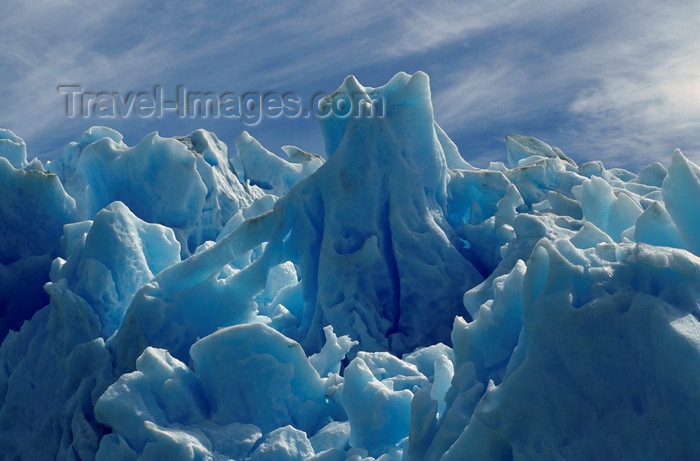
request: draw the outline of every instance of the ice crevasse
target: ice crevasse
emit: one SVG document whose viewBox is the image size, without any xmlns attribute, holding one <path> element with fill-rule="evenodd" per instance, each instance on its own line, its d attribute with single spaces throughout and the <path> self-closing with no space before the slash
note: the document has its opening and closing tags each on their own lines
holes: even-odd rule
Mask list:
<svg viewBox="0 0 700 461">
<path fill-rule="evenodd" d="M 0 335 L 0 455 L 3 459 L 122 460 L 481 460 L 695 459 L 700 457 L 700 231 L 700 169 L 676 150 L 667 168 L 656 162 L 637 174 L 591 162 L 579 165 L 557 148 L 527 136 L 507 135 L 505 160 L 483 169 L 471 167 L 433 117 L 428 76 L 399 73 L 382 87 L 368 88 L 349 76 L 337 91 L 383 102 L 382 115 L 320 118 L 326 149 L 325 158 L 288 146 L 277 156 L 247 133 L 240 134 L 233 152 L 212 133 L 200 129 L 184 137 L 164 138 L 153 132 L 132 148 L 111 128 L 93 127 L 51 162 L 27 161 L 27 146 L 16 134 L 0 129 Z"/>
</svg>

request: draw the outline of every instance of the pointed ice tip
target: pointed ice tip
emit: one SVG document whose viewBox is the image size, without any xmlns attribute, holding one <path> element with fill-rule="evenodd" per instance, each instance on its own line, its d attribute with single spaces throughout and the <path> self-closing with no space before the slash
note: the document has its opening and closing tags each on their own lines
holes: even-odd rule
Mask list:
<svg viewBox="0 0 700 461">
<path fill-rule="evenodd" d="M 22 168 L 28 165 L 27 160 L 26 145 L 24 141 L 9 129 L 0 129 L 0 157 L 4 157 L 17 169 Z"/>
<path fill-rule="evenodd" d="M 353 97 L 358 97 L 351 95 L 356 95 L 367 94 L 367 90 L 361 85 L 354 75 L 348 75 L 340 86 L 333 94 L 334 95 L 342 94 L 349 95 Z M 333 100 L 333 96 L 327 97 L 329 102 Z"/>
<path fill-rule="evenodd" d="M 411 75 L 403 71 L 400 71 L 394 75 L 389 81 L 386 85 L 388 86 L 397 84 L 401 83 L 401 86 L 405 85 L 410 79 Z"/>
<path fill-rule="evenodd" d="M 426 83 L 429 84 L 429 75 L 425 72 L 420 70 L 415 72 L 411 78 L 414 79 L 418 79 L 425 80 Z"/>
<path fill-rule="evenodd" d="M 683 155 L 680 149 L 676 148 L 673 153 L 672 156 L 672 162 L 679 161 L 683 161 L 683 160 L 687 161 L 686 157 Z"/>
<path fill-rule="evenodd" d="M 387 97 L 394 94 L 399 92 L 407 84 L 411 77 L 412 76 L 406 73 L 407 72 L 400 71 L 393 76 L 387 83 L 378 88 L 379 91 Z"/>
<path fill-rule="evenodd" d="M 669 170 L 674 169 L 674 170 L 679 168 L 690 169 L 692 164 L 683 154 L 680 149 L 676 148 L 672 155 L 671 162 L 669 166 Z"/>
<path fill-rule="evenodd" d="M 358 93 L 365 92 L 365 88 L 361 85 L 354 75 L 348 75 L 344 80 L 341 86 L 343 88 L 347 91 L 353 93 Z"/>
<path fill-rule="evenodd" d="M 426 73 L 421 71 L 418 71 L 410 77 L 405 86 L 412 91 L 419 91 L 421 95 L 426 91 L 430 92 L 430 82 L 429 77 Z"/>
<path fill-rule="evenodd" d="M 248 143 L 253 139 L 255 139 L 245 130 L 244 130 L 236 137 L 235 142 L 236 144 L 243 143 Z"/>
<path fill-rule="evenodd" d="M 162 139 L 161 138 L 158 131 L 154 131 L 149 133 L 145 136 L 142 139 L 138 144 L 138 146 L 142 146 L 141 147 L 155 144 L 158 140 Z"/>
<path fill-rule="evenodd" d="M 239 156 L 245 151 L 246 154 L 263 155 L 263 156 L 267 155 L 281 159 L 267 149 L 254 137 L 244 130 L 235 140 L 236 148 L 238 152 Z"/>
<path fill-rule="evenodd" d="M 675 149 L 672 156 L 671 164 L 668 170 L 670 175 L 671 170 L 685 170 L 693 172 L 696 176 L 700 177 L 700 167 L 682 153 L 680 149 Z"/>
<path fill-rule="evenodd" d="M 418 71 L 410 77 L 401 90 L 400 95 L 400 99 L 401 103 L 414 106 L 418 105 L 431 107 L 432 109 L 430 86 L 428 74 Z"/>
</svg>

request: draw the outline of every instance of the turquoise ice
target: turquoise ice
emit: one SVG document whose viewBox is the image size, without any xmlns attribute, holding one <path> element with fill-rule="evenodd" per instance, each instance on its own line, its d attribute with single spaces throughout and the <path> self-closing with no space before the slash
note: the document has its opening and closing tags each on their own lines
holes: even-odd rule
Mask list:
<svg viewBox="0 0 700 461">
<path fill-rule="evenodd" d="M 700 420 L 700 170 L 679 151 L 637 174 L 591 162 L 580 165 L 560 150 L 532 137 L 506 135 L 504 158 L 485 169 L 474 168 L 434 120 L 428 75 L 399 73 L 382 87 L 368 88 L 349 76 L 330 98 L 349 93 L 354 101 L 383 100 L 383 112 L 320 118 L 326 149 L 322 157 L 288 145 L 277 156 L 244 131 L 231 149 L 205 129 L 170 139 L 151 133 L 134 146 L 126 145 L 120 132 L 94 126 L 50 163 L 28 161 L 26 144 L 12 132 L 0 129 L 0 375 L 0 446 L 6 459 L 117 460 L 365 460 L 696 459 L 700 453 L 697 425 Z"/>
</svg>

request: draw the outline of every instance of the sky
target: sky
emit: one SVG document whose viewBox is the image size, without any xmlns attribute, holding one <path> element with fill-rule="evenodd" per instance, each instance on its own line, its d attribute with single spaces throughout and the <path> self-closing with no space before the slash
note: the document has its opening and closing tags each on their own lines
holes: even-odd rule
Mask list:
<svg viewBox="0 0 700 461">
<path fill-rule="evenodd" d="M 134 0 L 94 2 L 63 0 L 4 1 L 0 21 L 0 127 L 9 129 L 26 141 L 29 158 L 53 159 L 69 141 L 78 141 L 83 131 L 96 124 L 120 130 L 129 146 L 154 130 L 167 137 L 185 135 L 198 128 L 210 129 L 235 152 L 234 139 L 245 129 L 275 154 L 287 143 L 325 156 L 322 137 L 314 116 L 261 117 L 256 123 L 245 123 L 242 117 L 181 116 L 173 109 L 158 114 L 121 110 L 87 114 L 91 100 L 68 107 L 81 93 L 108 94 L 113 108 L 140 93 L 162 92 L 164 100 L 174 100 L 179 91 L 237 95 L 294 94 L 310 109 L 314 95 L 335 91 L 347 75 L 354 75 L 366 87 L 382 86 L 397 72 L 425 71 L 430 77 L 435 119 L 458 146 L 464 159 L 482 168 L 492 161 L 506 161 L 504 136 L 511 133 L 533 136 L 560 148 L 578 163 L 594 160 L 635 171 L 654 161 L 668 165 L 675 147 L 700 164 L 700 4 L 697 0 L 665 2 L 649 1 L 548 0 L 476 1 L 307 1 L 143 2 Z"/>
</svg>

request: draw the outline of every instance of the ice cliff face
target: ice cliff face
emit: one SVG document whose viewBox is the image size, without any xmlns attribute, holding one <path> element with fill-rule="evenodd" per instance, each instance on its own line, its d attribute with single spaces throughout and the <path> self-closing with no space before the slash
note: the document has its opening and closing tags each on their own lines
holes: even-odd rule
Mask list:
<svg viewBox="0 0 700 461">
<path fill-rule="evenodd" d="M 44 171 L 39 163 L 27 164 L 25 143 L 5 130 L 0 135 L 8 137 L 0 140 L 0 147 L 3 157 L 0 157 L 0 236 L 0 303 L 2 310 L 0 321 L 0 337 L 4 338 L 9 329 L 17 330 L 33 313 L 48 303 L 48 297 L 42 288 L 47 279 L 52 259 L 58 256 L 63 226 L 78 219 L 75 201 L 65 192 L 58 177 Z"/>
<path fill-rule="evenodd" d="M 272 154 L 245 132 L 238 139 L 234 156 L 213 134 L 200 130 L 181 138 L 164 139 L 155 134 L 128 148 L 119 133 L 104 127 L 92 128 L 45 168 L 38 161 L 27 163 L 24 142 L 9 131 L 0 131 L 0 293 L 5 331 L 12 328 L 0 347 L 0 444 L 7 459 L 418 460 L 485 459 L 694 459 L 700 452 L 694 424 L 700 420 L 700 240 L 699 169 L 677 150 L 668 169 L 654 163 L 637 175 L 594 162 L 578 165 L 559 149 L 527 136 L 506 137 L 506 164 L 494 161 L 487 170 L 471 167 L 434 120 L 427 75 L 397 75 L 381 88 L 366 88 L 349 76 L 336 93 L 384 100 L 382 116 L 322 118 L 327 161 L 288 145 L 285 159 Z"/>
</svg>

